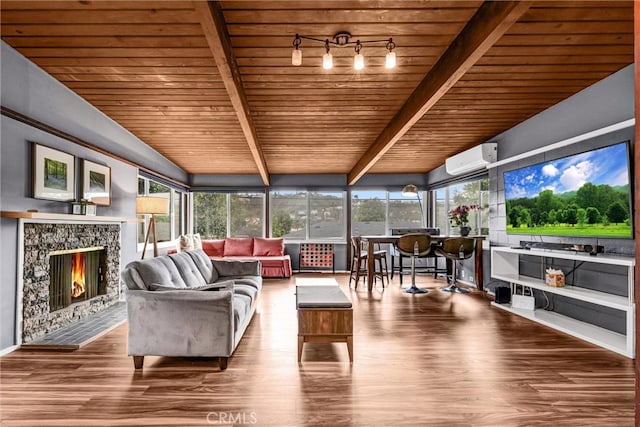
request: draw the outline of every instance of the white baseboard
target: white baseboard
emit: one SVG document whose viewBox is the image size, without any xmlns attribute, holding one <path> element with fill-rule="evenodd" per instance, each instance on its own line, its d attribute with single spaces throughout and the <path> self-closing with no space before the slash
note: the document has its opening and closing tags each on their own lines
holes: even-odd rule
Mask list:
<svg viewBox="0 0 640 427">
<path fill-rule="evenodd" d="M 20 348 L 20 346 L 18 345 L 14 345 L 3 349 L 0 349 L 0 357 L 10 353 Z"/>
</svg>

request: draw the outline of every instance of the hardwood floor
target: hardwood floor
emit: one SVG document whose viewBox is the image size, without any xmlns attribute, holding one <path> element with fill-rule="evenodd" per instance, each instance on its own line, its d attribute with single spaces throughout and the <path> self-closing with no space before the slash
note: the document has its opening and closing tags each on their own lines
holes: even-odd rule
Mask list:
<svg viewBox="0 0 640 427">
<path fill-rule="evenodd" d="M 482 294 L 452 295 L 437 290 L 445 281 L 419 277 L 418 285 L 432 289 L 428 295 L 402 295 L 397 281 L 383 290 L 379 286 L 370 295 L 361 283 L 357 290 L 347 288 L 348 276 L 338 274 L 337 279 L 354 304 L 354 364 L 349 364 L 346 344 L 305 344 L 301 366 L 297 362 L 297 329 L 293 280 L 266 280 L 257 314 L 224 372 L 219 371 L 216 359 L 195 359 L 146 357 L 144 371 L 135 372 L 131 358 L 126 356 L 126 324 L 76 352 L 59 352 L 20 350 L 0 358 L 1 382 L 0 409 L 2 426 L 173 425 L 364 426 L 535 426 L 634 426 L 634 361 L 491 307 Z"/>
</svg>

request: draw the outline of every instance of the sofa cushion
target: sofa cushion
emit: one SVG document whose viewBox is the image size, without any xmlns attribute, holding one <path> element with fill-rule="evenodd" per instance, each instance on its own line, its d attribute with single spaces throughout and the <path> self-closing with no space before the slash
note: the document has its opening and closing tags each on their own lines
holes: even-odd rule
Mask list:
<svg viewBox="0 0 640 427">
<path fill-rule="evenodd" d="M 251 276 L 253 275 L 260 276 L 260 262 L 255 260 L 239 261 L 240 260 L 232 261 L 211 259 L 211 263 L 217 271 L 219 275 L 224 277 L 229 276 L 235 276 L 244 275 Z"/>
<path fill-rule="evenodd" d="M 253 287 L 259 290 L 262 288 L 262 276 L 246 276 L 238 275 L 236 276 L 230 276 L 223 278 L 226 280 L 231 280 L 237 285 L 248 285 Z"/>
<path fill-rule="evenodd" d="M 125 284 L 129 290 L 148 290 L 147 286 L 136 269 L 131 267 L 131 263 L 121 272 L 121 276 Z"/>
<path fill-rule="evenodd" d="M 202 248 L 207 255 L 211 257 L 223 257 L 224 255 L 225 240 L 202 240 Z"/>
<path fill-rule="evenodd" d="M 235 294 L 240 294 L 245 295 L 251 298 L 253 302 L 257 297 L 259 290 L 253 286 L 244 284 L 235 283 L 233 288 Z"/>
<path fill-rule="evenodd" d="M 205 252 L 201 249 L 202 250 L 195 250 L 187 252 L 188 256 L 192 258 L 196 266 L 197 267 L 207 283 L 213 283 L 217 281 L 219 277 L 217 270 L 214 268 L 210 259 Z"/>
<path fill-rule="evenodd" d="M 149 285 L 149 290 L 154 291 L 159 291 L 163 292 L 168 291 L 216 291 L 223 290 L 232 289 L 234 285 L 233 281 L 226 281 L 222 282 L 215 283 L 189 287 L 185 288 L 181 288 L 169 287 L 153 283 Z"/>
<path fill-rule="evenodd" d="M 201 286 L 210 283 L 203 275 L 200 270 L 196 265 L 192 257 L 187 253 L 176 253 L 168 256 L 173 261 L 186 285 L 188 288 L 192 287 Z"/>
<path fill-rule="evenodd" d="M 253 238 L 226 238 L 224 246 L 224 256 L 251 256 L 253 252 Z"/>
<path fill-rule="evenodd" d="M 234 293 L 233 298 L 234 324 L 234 332 L 237 332 L 238 328 L 243 322 L 246 317 L 251 314 L 252 302 L 251 298 L 245 294 Z"/>
<path fill-rule="evenodd" d="M 174 262 L 168 256 L 164 256 L 138 261 L 134 261 L 127 265 L 127 269 L 136 270 L 143 283 L 148 284 L 154 283 L 162 286 L 178 288 L 186 288 L 187 286 Z M 128 285 L 130 289 L 132 288 Z"/>
<path fill-rule="evenodd" d="M 255 237 L 253 244 L 253 256 L 282 256 L 284 253 L 284 239 L 280 238 L 261 238 Z"/>
</svg>

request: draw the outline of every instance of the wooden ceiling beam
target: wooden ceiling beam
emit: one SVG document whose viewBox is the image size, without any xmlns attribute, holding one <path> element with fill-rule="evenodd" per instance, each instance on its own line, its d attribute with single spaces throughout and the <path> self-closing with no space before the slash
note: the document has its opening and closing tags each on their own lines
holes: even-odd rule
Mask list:
<svg viewBox="0 0 640 427">
<path fill-rule="evenodd" d="M 200 1 L 193 1 L 194 8 L 201 19 L 201 23 L 205 36 L 218 68 L 221 77 L 237 115 L 242 130 L 264 185 L 269 185 L 269 173 L 264 156 L 251 115 L 242 80 L 227 31 L 222 10 L 218 2 Z"/>
<path fill-rule="evenodd" d="M 428 111 L 446 94 L 449 90 L 500 38 L 529 8 L 533 2 L 527 1 L 485 1 L 412 93 L 404 104 L 379 135 L 371 146 L 359 160 L 348 174 L 348 184 L 353 185 L 376 164 L 389 149 Z"/>
</svg>

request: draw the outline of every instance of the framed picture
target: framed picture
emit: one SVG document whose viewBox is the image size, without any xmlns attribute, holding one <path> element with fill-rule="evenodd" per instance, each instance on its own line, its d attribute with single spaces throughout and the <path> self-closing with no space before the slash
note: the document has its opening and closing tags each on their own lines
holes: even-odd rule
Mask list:
<svg viewBox="0 0 640 427">
<path fill-rule="evenodd" d="M 83 158 L 82 163 L 82 199 L 90 201 L 96 205 L 107 206 L 111 205 L 111 172 L 110 167 L 92 162 Z"/>
<path fill-rule="evenodd" d="M 75 156 L 49 147 L 34 143 L 32 149 L 32 168 L 33 198 L 61 201 L 69 201 L 75 199 Z"/>
</svg>

